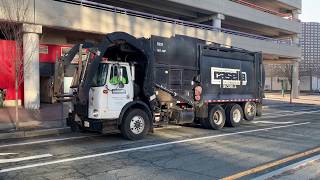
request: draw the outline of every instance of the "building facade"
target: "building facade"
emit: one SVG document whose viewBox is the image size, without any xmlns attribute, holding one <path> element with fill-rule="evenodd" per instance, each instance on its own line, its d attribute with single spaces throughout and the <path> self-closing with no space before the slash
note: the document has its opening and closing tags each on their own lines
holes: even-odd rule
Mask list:
<svg viewBox="0 0 320 180">
<path fill-rule="evenodd" d="M 30 0 L 24 19 L 19 21 L 24 34 L 24 57 L 32 57 L 31 68 L 25 69 L 27 76 L 24 77 L 24 105 L 28 108 L 38 108 L 40 104 L 40 80 L 38 51 L 31 51 L 27 49 L 39 49 L 39 44 L 56 44 L 61 45 L 72 44 L 84 41 L 98 41 L 107 33 L 118 31 L 123 31 L 135 36 L 148 38 L 152 35 L 170 37 L 176 34 L 194 37 L 212 42 L 245 49 L 252 51 L 262 51 L 265 64 L 293 64 L 293 88 L 294 96 L 298 96 L 298 81 L 299 71 L 298 64 L 301 58 L 301 49 L 298 36 L 301 30 L 301 24 L 298 18 L 301 8 L 301 0 L 221 0 L 217 1 L 207 0 L 163 0 L 159 1 L 153 0 Z M 0 21 L 10 21 L 5 13 L 0 13 Z M 2 6 L 0 10 L 4 11 L 8 9 Z M 6 0 L 10 4 L 12 0 Z M 29 0 L 21 0 L 22 3 Z M 18 9 L 13 7 L 12 11 Z"/>
<path fill-rule="evenodd" d="M 302 50 L 302 56 L 300 64 L 300 74 L 301 88 L 300 86 L 301 91 L 319 91 L 320 87 L 320 31 L 320 23 L 314 22 L 303 22 L 302 25 L 302 32 L 300 38 L 300 42 Z"/>
<path fill-rule="evenodd" d="M 314 22 L 302 22 L 302 30 L 300 35 L 299 35 L 302 54 L 301 60 L 299 64 L 299 69 L 300 91 L 307 92 L 319 92 L 320 88 L 320 37 L 319 32 L 320 34 L 320 23 Z M 266 90 L 276 91 L 281 90 L 281 84 L 284 79 L 285 83 L 285 89 L 290 91 L 290 85 L 288 77 L 290 74 L 284 71 L 288 69 L 285 65 L 276 65 L 272 64 L 266 66 L 267 76 Z"/>
</svg>

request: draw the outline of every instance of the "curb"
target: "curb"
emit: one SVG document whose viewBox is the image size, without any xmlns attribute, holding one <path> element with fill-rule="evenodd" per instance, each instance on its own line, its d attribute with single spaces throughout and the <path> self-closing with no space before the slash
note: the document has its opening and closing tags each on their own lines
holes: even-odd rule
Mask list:
<svg viewBox="0 0 320 180">
<path fill-rule="evenodd" d="M 71 129 L 68 127 L 63 127 L 65 128 L 60 128 L 44 129 L 38 130 L 20 131 L 8 133 L 0 133 L 0 140 L 8 139 L 25 138 L 41 136 L 50 135 L 57 135 L 71 132 Z"/>
</svg>

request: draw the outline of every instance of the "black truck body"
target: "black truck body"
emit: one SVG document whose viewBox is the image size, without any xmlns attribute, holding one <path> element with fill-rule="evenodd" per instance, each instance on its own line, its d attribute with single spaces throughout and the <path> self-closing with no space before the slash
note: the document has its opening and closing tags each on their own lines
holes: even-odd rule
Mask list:
<svg viewBox="0 0 320 180">
<path fill-rule="evenodd" d="M 81 47 L 88 49 L 91 54 L 87 61 L 79 65 L 74 77 L 77 81 L 72 87 L 77 89 L 73 95 L 73 100 L 74 111 L 70 114 L 69 123 L 74 121 L 76 115 L 80 121 L 80 127 L 86 122 L 96 126 L 90 126 L 90 130 L 102 131 L 102 129 L 106 129 L 105 124 L 111 124 L 115 130 L 120 130 L 128 139 L 139 139 L 146 134 L 136 135 L 127 136 L 131 129 L 123 129 L 124 123 L 131 120 L 126 119 L 128 113 L 144 111 L 148 116 L 152 125 L 171 122 L 176 124 L 195 123 L 202 124 L 205 128 L 220 129 L 226 124 L 233 127 L 239 126 L 242 119 L 251 120 L 257 115 L 261 115 L 264 81 L 264 70 L 262 62 L 262 53 L 249 51 L 232 47 L 227 47 L 187 36 L 177 35 L 169 38 L 156 36 L 152 36 L 148 39 L 142 38 L 136 38 L 126 33 L 120 32 L 109 33 L 98 45 L 87 43 L 75 45 L 62 60 L 65 66 L 69 68 L 71 62 Z M 134 96 L 133 101 L 124 106 L 118 118 L 113 122 L 109 119 L 88 119 L 89 90 L 92 86 L 92 82 L 99 66 L 103 59 L 107 59 L 111 62 L 125 62 L 134 68 Z M 132 111 L 137 109 L 141 111 Z"/>
<path fill-rule="evenodd" d="M 194 85 L 190 84 L 197 77 L 203 89 L 203 100 L 208 103 L 215 102 L 240 102 L 251 101 L 260 102 L 263 96 L 264 72 L 262 61 L 262 57 L 261 53 L 252 52 L 233 48 L 228 48 L 215 44 L 207 45 L 205 41 L 185 36 L 176 35 L 175 37 L 167 38 L 152 36 L 150 41 L 155 58 L 154 69 L 154 79 L 156 83 L 166 87 L 182 95 L 192 98 Z"/>
</svg>

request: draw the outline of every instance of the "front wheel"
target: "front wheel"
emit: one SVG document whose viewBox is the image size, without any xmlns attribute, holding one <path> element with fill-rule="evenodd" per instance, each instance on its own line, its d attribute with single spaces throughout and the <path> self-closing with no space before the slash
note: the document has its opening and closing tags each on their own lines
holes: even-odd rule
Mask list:
<svg viewBox="0 0 320 180">
<path fill-rule="evenodd" d="M 130 110 L 126 116 L 124 118 L 121 125 L 121 134 L 126 138 L 130 140 L 137 140 L 141 139 L 145 137 L 149 130 L 151 125 L 150 120 L 147 114 L 147 113 L 140 109 L 132 109 L 134 110 Z"/>
</svg>

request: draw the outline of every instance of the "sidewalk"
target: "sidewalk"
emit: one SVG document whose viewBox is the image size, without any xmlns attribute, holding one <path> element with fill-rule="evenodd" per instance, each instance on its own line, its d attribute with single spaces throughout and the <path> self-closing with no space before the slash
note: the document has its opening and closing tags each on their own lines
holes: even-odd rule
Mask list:
<svg viewBox="0 0 320 180">
<path fill-rule="evenodd" d="M 64 110 L 62 112 L 62 104 L 41 104 L 41 108 L 38 110 L 27 110 L 19 107 L 19 129 L 17 132 L 15 129 L 15 108 L 13 107 L 4 108 L 0 109 L 0 139 L 16 137 L 26 137 L 35 136 L 38 134 L 43 135 L 50 132 L 52 133 L 56 132 L 60 133 L 68 129 L 66 126 L 65 118 L 66 118 L 68 113 L 68 109 L 66 105 L 63 106 Z"/>
<path fill-rule="evenodd" d="M 273 179 L 274 180 L 278 179 L 287 180 L 305 180 L 303 179 L 309 180 L 316 179 L 320 179 L 320 154 L 315 156 L 307 159 L 288 166 L 282 168 L 268 173 L 254 179 L 255 180 Z"/>
<path fill-rule="evenodd" d="M 281 105 L 282 104 L 286 104 L 290 102 L 290 96 L 291 95 L 287 94 L 283 97 L 282 96 L 280 93 L 265 93 L 266 97 L 264 100 L 266 105 L 272 104 L 273 105 L 277 105 L 277 104 Z M 320 95 L 309 95 L 301 94 L 298 99 L 293 99 L 293 103 L 303 104 L 310 105 L 320 105 Z"/>
</svg>

